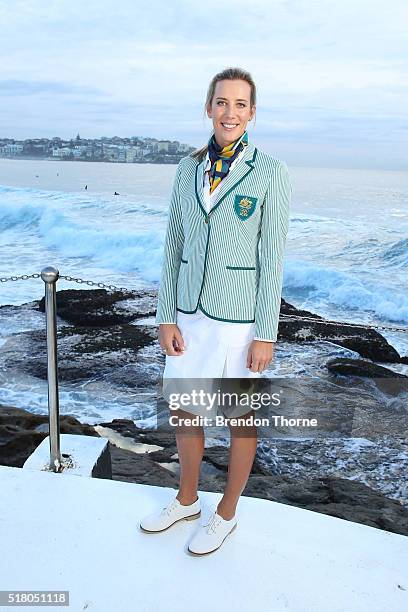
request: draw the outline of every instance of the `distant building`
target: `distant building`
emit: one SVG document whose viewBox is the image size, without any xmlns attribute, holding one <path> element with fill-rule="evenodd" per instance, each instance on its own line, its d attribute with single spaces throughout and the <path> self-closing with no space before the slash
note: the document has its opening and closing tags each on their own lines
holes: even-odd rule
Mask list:
<svg viewBox="0 0 408 612">
<path fill-rule="evenodd" d="M 178 151 L 181 153 L 188 152 L 193 149 L 190 145 L 184 144 L 180 144 L 179 147 Z"/>
<path fill-rule="evenodd" d="M 169 152 L 169 145 L 172 144 L 168 141 L 160 141 L 159 140 L 157 149 L 159 153 L 160 152 L 164 151 L 165 152 Z"/>
<path fill-rule="evenodd" d="M 25 145 L 19 144 L 8 144 L 1 147 L 1 153 L 3 157 L 13 157 L 19 155 L 23 152 L 24 146 Z"/>
<path fill-rule="evenodd" d="M 176 141 L 172 142 L 170 142 L 168 146 L 168 153 L 171 154 L 176 154 L 179 148 L 179 143 Z"/>
<path fill-rule="evenodd" d="M 135 148 L 131 147 L 133 148 L 128 147 L 126 151 L 126 156 L 125 161 L 128 163 L 133 163 L 135 160 L 137 156 L 137 154 Z"/>
<path fill-rule="evenodd" d="M 53 149 L 52 152 L 53 157 L 65 158 L 70 156 L 72 151 L 70 148 L 66 147 L 60 147 L 62 148 Z"/>
<path fill-rule="evenodd" d="M 23 141 L 18 141 L 14 139 L 0 138 L 0 157 L 33 157 L 43 159 L 62 159 L 117 162 L 128 163 L 176 163 L 188 152 L 195 148 L 178 141 L 162 140 L 155 138 L 134 136 L 130 137 L 102 137 L 98 139 L 83 139 L 78 133 L 75 138 L 63 139 L 59 137 L 34 139 L 27 139 Z"/>
</svg>

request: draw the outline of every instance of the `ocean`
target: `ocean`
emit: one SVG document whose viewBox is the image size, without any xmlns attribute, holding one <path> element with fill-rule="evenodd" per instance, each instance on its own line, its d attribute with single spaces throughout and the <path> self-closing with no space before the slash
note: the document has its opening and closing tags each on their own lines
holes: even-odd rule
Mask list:
<svg viewBox="0 0 408 612">
<path fill-rule="evenodd" d="M 37 273 L 45 266 L 54 266 L 63 274 L 132 289 L 158 287 L 170 193 L 176 165 L 122 164 L 1 159 L 0 166 L 0 277 Z M 290 167 L 293 195 L 285 263 L 283 297 L 292 304 L 338 321 L 398 326 L 408 329 L 408 173 L 391 171 Z M 132 399 L 115 395 L 116 405 L 110 397 L 90 398 L 61 385 L 62 412 L 73 413 L 86 422 L 116 418 L 134 418 Z M 0 383 L 0 402 L 46 412 L 45 382 L 4 378 Z M 0 304 L 17 305 L 40 299 L 45 287 L 41 278 L 0 284 Z M 280 364 L 280 373 L 287 375 L 305 372 L 305 364 L 312 366 L 316 360 L 316 346 L 305 344 L 281 353 L 291 358 Z M 0 373 L 2 369 L 1 346 L 14 333 L 36 329 L 44 323 L 41 316 L 27 318 L 3 316 L 0 321 Z M 408 331 L 382 331 L 383 335 L 403 355 L 408 355 Z M 88 287 L 60 279 L 57 289 L 83 289 Z M 393 369 L 408 374 L 408 367 L 398 363 Z"/>
</svg>

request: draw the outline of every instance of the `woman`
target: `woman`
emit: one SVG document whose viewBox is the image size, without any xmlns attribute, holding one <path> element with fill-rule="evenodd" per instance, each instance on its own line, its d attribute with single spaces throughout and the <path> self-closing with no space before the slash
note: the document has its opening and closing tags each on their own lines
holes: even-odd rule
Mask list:
<svg viewBox="0 0 408 612">
<path fill-rule="evenodd" d="M 158 297 L 156 321 L 159 325 L 159 343 L 166 355 L 163 383 L 184 379 L 257 378 L 272 361 L 277 334 L 281 298 L 284 249 L 288 230 L 291 187 L 286 164 L 272 157 L 250 143 L 246 129 L 256 111 L 256 87 L 250 74 L 238 68 L 227 68 L 212 79 L 208 90 L 205 108 L 213 123 L 213 132 L 207 146 L 182 159 L 179 163 L 174 181 L 165 244 L 164 261 Z M 146 532 L 163 531 L 178 521 L 198 518 L 202 509 L 197 494 L 200 466 L 204 450 L 204 431 L 202 426 L 183 423 L 184 419 L 203 414 L 203 406 L 190 405 L 173 411 L 177 418 L 176 437 L 180 467 L 180 487 L 177 495 L 167 507 L 144 518 L 139 525 Z M 256 427 L 252 425 L 236 426 L 229 423 L 231 442 L 227 485 L 223 496 L 208 522 L 200 527 L 187 548 L 193 554 L 205 554 L 216 550 L 237 525 L 235 513 L 239 498 L 246 485 L 256 452 L 257 440 Z M 250 416 L 255 413 L 240 405 L 231 410 L 221 410 L 227 417 Z"/>
</svg>

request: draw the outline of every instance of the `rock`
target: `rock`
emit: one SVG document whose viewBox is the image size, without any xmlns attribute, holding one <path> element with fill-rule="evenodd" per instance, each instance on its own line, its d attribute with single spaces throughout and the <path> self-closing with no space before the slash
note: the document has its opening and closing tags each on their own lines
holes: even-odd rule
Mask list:
<svg viewBox="0 0 408 612">
<path fill-rule="evenodd" d="M 112 478 L 115 480 L 167 487 L 176 488 L 178 483 L 178 479 L 176 475 L 151 460 L 150 455 L 138 454 L 117 447 L 110 443 L 110 447 L 112 463 Z"/>
<path fill-rule="evenodd" d="M 281 299 L 281 314 L 301 316 L 312 318 L 314 321 L 286 320 L 279 321 L 278 340 L 283 340 L 295 342 L 328 341 L 356 352 L 362 356 L 373 360 L 392 363 L 399 363 L 403 362 L 399 354 L 380 333 L 373 329 L 358 326 L 350 327 L 340 322 L 331 322 L 313 313 L 298 309 Z"/>
<path fill-rule="evenodd" d="M 157 341 L 158 328 L 143 319 L 154 316 L 157 294 L 155 290 L 121 291 L 71 289 L 56 292 L 58 322 L 57 340 L 58 348 L 58 379 L 63 382 L 78 382 L 89 379 L 100 379 L 119 388 L 153 390 L 160 382 L 165 357 Z M 281 311 L 283 315 L 306 316 L 312 318 L 311 322 L 282 320 L 279 326 L 279 339 L 291 342 L 322 341 L 326 340 L 357 352 L 363 357 L 385 362 L 399 363 L 403 362 L 395 349 L 375 330 L 349 327 L 341 323 L 330 322 L 327 326 L 323 318 L 310 312 L 298 309 L 282 300 Z M 27 373 L 46 381 L 46 328 L 23 332 L 10 336 L 2 347 L 2 354 L 6 370 Z M 13 317 L 17 311 L 22 316 L 29 316 L 28 310 L 44 312 L 44 298 L 21 306 L 1 306 L 1 311 Z M 29 359 L 34 354 L 37 359 Z"/>
<path fill-rule="evenodd" d="M 378 365 L 366 360 L 343 358 L 336 358 L 327 362 L 326 366 L 331 373 L 346 375 L 358 376 L 370 378 L 388 378 L 392 379 L 399 378 L 408 381 L 408 377 L 402 374 L 393 371 L 387 368 Z"/>
<path fill-rule="evenodd" d="M 138 364 L 137 352 L 147 345 L 151 344 L 154 340 L 150 329 L 125 324 L 110 327 L 106 326 L 102 328 L 88 327 L 63 327 L 59 329 L 57 334 L 58 352 L 58 375 L 60 381 L 80 381 L 103 376 L 130 364 Z M 19 335 L 19 352 L 11 352 L 7 357 L 7 367 L 17 370 L 24 368 L 25 372 L 43 380 L 47 380 L 47 355 L 46 334 L 45 330 L 28 331 Z M 22 354 L 35 354 L 37 359 L 26 359 L 23 363 Z M 145 378 L 141 372 L 140 381 Z"/>
<path fill-rule="evenodd" d="M 399 502 L 392 500 L 373 490 L 361 483 L 335 477 L 329 477 L 316 480 L 295 480 L 273 476 L 254 476 L 250 477 L 244 490 L 243 495 L 271 500 L 363 524 L 403 535 L 408 535 L 408 509 L 403 507 Z"/>
<path fill-rule="evenodd" d="M 136 442 L 161 446 L 168 448 L 169 447 L 173 448 L 175 444 L 175 437 L 173 431 L 159 431 L 154 429 L 140 428 L 131 420 L 127 419 L 115 419 L 111 422 L 107 422 L 99 423 L 100 426 L 107 427 L 126 437 L 130 437 Z"/>
<path fill-rule="evenodd" d="M 212 446 L 208 448 L 205 448 L 204 453 L 203 459 L 215 466 L 216 468 L 225 472 L 229 471 L 228 470 L 229 456 L 229 448 L 221 445 L 217 446 Z M 251 470 L 251 474 L 266 474 L 270 473 L 267 469 L 260 464 L 256 456 Z"/>
<path fill-rule="evenodd" d="M 102 327 L 125 324 L 142 317 L 155 316 L 157 292 L 145 290 L 139 291 L 117 291 L 109 292 L 105 289 L 82 290 L 78 289 L 56 291 L 56 304 L 58 316 L 65 321 L 79 327 Z M 45 312 L 45 299 L 41 298 L 38 303 L 38 308 L 41 312 Z"/>
<path fill-rule="evenodd" d="M 108 292 L 104 289 L 96 290 L 69 290 L 57 291 L 56 297 L 58 321 L 57 337 L 58 353 L 58 370 L 59 380 L 74 382 L 94 378 L 111 378 L 119 385 L 138 389 L 156 385 L 164 362 L 164 356 L 157 342 L 157 326 L 134 321 L 139 321 L 155 314 L 156 291 Z M 25 372 L 44 380 L 47 376 L 46 334 L 45 329 L 37 329 L 12 335 L 2 347 L 3 358 L 8 370 Z M 28 309 L 44 311 L 44 298 L 21 306 L 0 306 L 2 310 L 13 317 L 16 310 L 29 317 Z M 30 355 L 35 355 L 37 359 L 29 359 Z M 133 368 L 129 377 L 129 365 Z"/>
<path fill-rule="evenodd" d="M 35 415 L 24 410 L 8 406 L 0 405 L 0 464 L 15 467 L 22 467 L 26 460 L 48 434 L 48 415 Z M 98 435 L 92 426 L 81 424 L 75 417 L 68 415 L 60 416 L 60 429 L 61 433 L 81 434 L 94 436 Z"/>
<path fill-rule="evenodd" d="M 161 450 L 153 451 L 149 452 L 149 458 L 154 461 L 158 463 L 168 463 L 174 461 L 175 463 L 179 463 L 175 459 L 171 458 L 178 452 L 176 444 Z"/>
</svg>

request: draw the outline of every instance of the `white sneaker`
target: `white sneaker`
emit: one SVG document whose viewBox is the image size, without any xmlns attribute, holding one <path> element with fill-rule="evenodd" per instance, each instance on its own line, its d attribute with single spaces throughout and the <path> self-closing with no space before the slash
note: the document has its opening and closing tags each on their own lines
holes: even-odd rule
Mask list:
<svg viewBox="0 0 408 612">
<path fill-rule="evenodd" d="M 237 520 L 235 516 L 229 520 L 225 520 L 215 511 L 210 516 L 206 523 L 201 525 L 199 529 L 193 537 L 188 547 L 189 552 L 200 555 L 212 552 L 218 549 L 227 537 L 237 526 Z"/>
<path fill-rule="evenodd" d="M 146 532 L 158 532 L 166 530 L 175 523 L 181 520 L 193 520 L 199 518 L 201 511 L 201 506 L 199 497 L 196 501 L 189 505 L 182 505 L 176 497 L 168 505 L 158 512 L 157 511 L 143 518 L 140 522 L 140 528 Z"/>
</svg>

